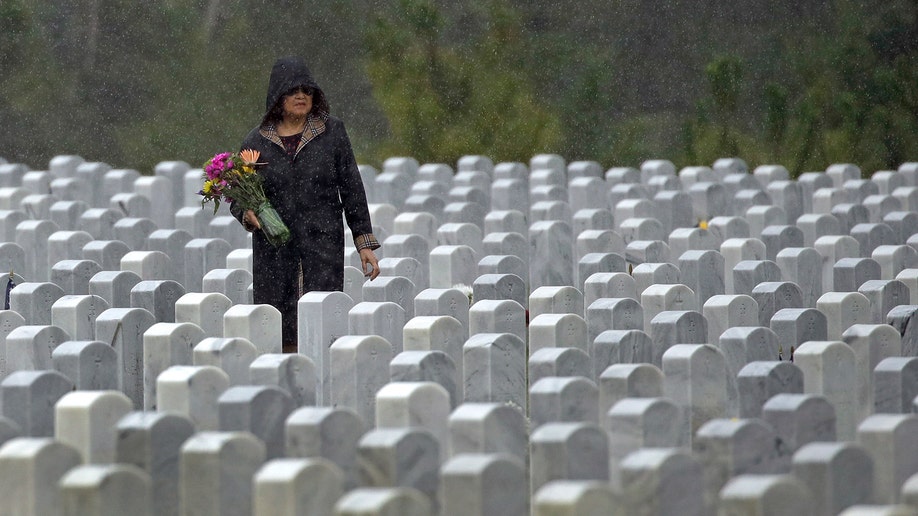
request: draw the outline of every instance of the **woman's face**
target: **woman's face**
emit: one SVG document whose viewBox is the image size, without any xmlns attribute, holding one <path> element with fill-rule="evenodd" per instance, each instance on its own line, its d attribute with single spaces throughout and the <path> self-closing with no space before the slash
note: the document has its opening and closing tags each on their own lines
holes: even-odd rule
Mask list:
<svg viewBox="0 0 918 516">
<path fill-rule="evenodd" d="M 312 109 L 313 104 L 312 101 L 313 89 L 306 87 L 299 87 L 286 94 L 283 98 L 283 109 L 285 117 L 289 116 L 298 118 L 305 117 Z"/>
</svg>

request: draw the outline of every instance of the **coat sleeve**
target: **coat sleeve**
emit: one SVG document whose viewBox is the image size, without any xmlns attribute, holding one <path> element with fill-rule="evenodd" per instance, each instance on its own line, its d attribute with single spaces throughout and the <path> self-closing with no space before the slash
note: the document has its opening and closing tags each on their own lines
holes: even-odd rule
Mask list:
<svg viewBox="0 0 918 516">
<path fill-rule="evenodd" d="M 232 202 L 229 206 L 230 212 L 233 217 L 248 231 L 253 231 L 257 228 L 251 225 L 243 218 L 244 214 L 244 210 L 238 203 Z"/>
<path fill-rule="evenodd" d="M 336 148 L 337 152 L 336 162 L 338 179 L 338 188 L 346 220 L 354 238 L 354 242 L 357 249 L 369 248 L 374 249 L 381 247 L 372 233 L 372 227 L 366 198 L 366 194 L 349 138 L 343 124 L 338 121 L 336 134 L 337 142 Z"/>
</svg>

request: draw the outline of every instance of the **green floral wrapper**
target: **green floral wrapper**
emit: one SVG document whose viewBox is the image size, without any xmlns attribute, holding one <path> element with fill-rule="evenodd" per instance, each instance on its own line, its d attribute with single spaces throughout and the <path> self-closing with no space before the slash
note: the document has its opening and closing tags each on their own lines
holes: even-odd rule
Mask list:
<svg viewBox="0 0 918 516">
<path fill-rule="evenodd" d="M 261 225 L 261 230 L 264 234 L 267 240 L 275 247 L 280 247 L 290 240 L 291 236 L 290 231 L 270 202 L 266 200 L 259 205 L 254 211 Z"/>
</svg>

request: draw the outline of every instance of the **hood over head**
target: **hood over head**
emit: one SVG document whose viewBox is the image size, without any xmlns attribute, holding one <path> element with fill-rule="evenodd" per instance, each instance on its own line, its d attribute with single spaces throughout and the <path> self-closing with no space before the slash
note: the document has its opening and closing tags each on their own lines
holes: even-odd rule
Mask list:
<svg viewBox="0 0 918 516">
<path fill-rule="evenodd" d="M 320 111 L 328 113 L 329 109 L 327 101 L 323 92 L 314 79 L 304 60 L 295 56 L 288 56 L 277 59 L 273 66 L 270 76 L 266 100 L 266 109 L 263 122 L 271 121 L 272 111 L 286 93 L 299 86 L 308 86 L 314 90 L 313 101 L 313 112 Z"/>
</svg>

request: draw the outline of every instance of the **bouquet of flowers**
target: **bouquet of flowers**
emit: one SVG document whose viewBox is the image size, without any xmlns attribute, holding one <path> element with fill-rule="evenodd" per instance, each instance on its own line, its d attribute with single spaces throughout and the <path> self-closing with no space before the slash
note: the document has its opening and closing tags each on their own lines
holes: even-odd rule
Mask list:
<svg viewBox="0 0 918 516">
<path fill-rule="evenodd" d="M 202 207 L 209 202 L 214 202 L 214 214 L 218 210 L 221 202 L 234 202 L 239 204 L 243 210 L 254 210 L 263 232 L 269 242 L 276 247 L 285 244 L 291 237 L 290 231 L 267 199 L 262 184 L 262 179 L 256 172 L 255 167 L 264 163 L 258 163 L 260 152 L 250 149 L 246 149 L 237 154 L 229 153 L 218 153 L 204 165 L 203 186 L 199 194 L 203 196 Z"/>
</svg>

